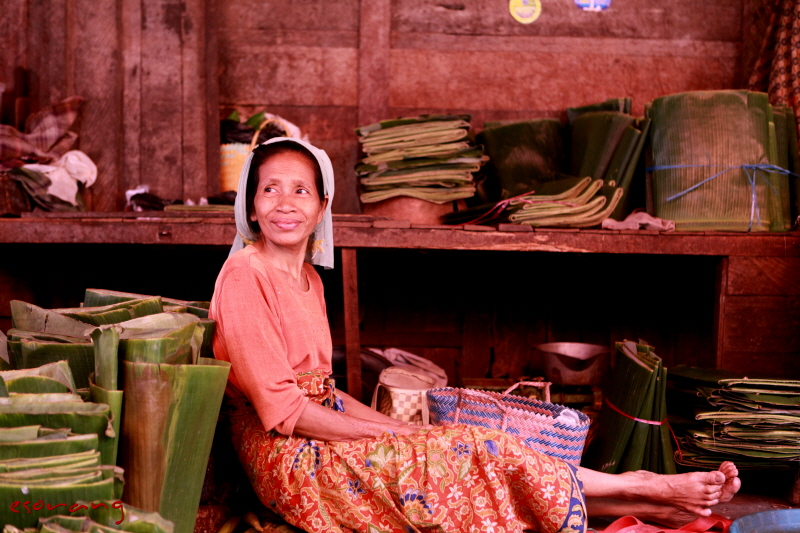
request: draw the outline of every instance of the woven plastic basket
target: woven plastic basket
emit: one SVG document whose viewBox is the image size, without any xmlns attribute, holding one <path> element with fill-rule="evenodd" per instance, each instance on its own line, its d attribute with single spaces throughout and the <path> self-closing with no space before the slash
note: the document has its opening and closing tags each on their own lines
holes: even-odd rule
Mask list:
<svg viewBox="0 0 800 533">
<path fill-rule="evenodd" d="M 519 382 L 502 393 L 449 387 L 429 390 L 427 394 L 431 425 L 464 424 L 499 430 L 518 437 L 526 446 L 562 460 L 574 466 L 579 466 L 590 422 L 585 414 L 567 407 L 549 402 L 549 383 L 533 382 Z M 508 394 L 520 385 L 545 387 L 546 402 Z"/>
</svg>

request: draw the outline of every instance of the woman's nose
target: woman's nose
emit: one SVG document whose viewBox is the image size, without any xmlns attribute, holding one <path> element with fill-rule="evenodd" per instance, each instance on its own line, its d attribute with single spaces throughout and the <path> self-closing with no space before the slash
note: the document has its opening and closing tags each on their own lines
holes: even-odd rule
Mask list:
<svg viewBox="0 0 800 533">
<path fill-rule="evenodd" d="M 296 209 L 296 207 L 293 200 L 292 195 L 288 194 L 281 194 L 277 208 L 284 212 L 288 211 L 292 211 Z"/>
</svg>

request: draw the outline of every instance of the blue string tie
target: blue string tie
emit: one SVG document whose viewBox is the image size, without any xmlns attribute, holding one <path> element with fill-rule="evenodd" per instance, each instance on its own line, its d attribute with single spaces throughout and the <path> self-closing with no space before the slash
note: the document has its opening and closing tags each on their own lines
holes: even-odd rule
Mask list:
<svg viewBox="0 0 800 533">
<path fill-rule="evenodd" d="M 751 204 L 750 223 L 748 227 L 748 232 L 752 229 L 754 217 L 761 225 L 760 212 L 757 203 L 757 180 L 759 176 L 763 179 L 776 195 L 780 194 L 769 181 L 766 175 L 768 173 L 775 173 L 788 176 L 790 175 L 800 177 L 799 175 L 776 165 L 768 164 L 745 164 L 741 165 L 724 166 L 722 165 L 665 165 L 649 167 L 645 171 L 650 172 L 661 170 L 686 168 L 721 168 L 722 170 L 692 186 L 666 199 L 667 202 L 677 199 L 697 189 L 706 183 L 711 181 L 731 170 L 740 169 L 744 171 L 749 183 L 751 187 Z M 763 175 L 758 173 L 763 171 Z"/>
</svg>

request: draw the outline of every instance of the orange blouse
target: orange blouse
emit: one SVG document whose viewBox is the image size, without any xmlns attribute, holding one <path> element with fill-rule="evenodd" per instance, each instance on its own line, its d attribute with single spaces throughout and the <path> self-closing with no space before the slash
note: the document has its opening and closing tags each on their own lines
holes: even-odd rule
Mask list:
<svg viewBox="0 0 800 533">
<path fill-rule="evenodd" d="M 298 419 L 308 401 L 297 384 L 296 374 L 319 369 L 330 375 L 332 347 L 321 278 L 310 264 L 304 263 L 303 268 L 309 282 L 309 291 L 299 291 L 285 274 L 269 265 L 253 246 L 247 246 L 227 259 L 217 279 L 209 315 L 217 322 L 213 346 L 215 357 L 232 364 L 226 393 L 232 397 L 246 396 L 255 408 L 265 429 L 274 429 L 285 435 L 291 435 Z"/>
</svg>

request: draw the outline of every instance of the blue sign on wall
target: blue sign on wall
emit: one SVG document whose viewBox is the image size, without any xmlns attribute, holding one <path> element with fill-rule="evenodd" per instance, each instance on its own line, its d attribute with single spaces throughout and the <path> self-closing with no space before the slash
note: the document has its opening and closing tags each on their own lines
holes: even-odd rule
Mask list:
<svg viewBox="0 0 800 533">
<path fill-rule="evenodd" d="M 612 0 L 575 0 L 575 4 L 580 8 L 584 10 L 591 11 L 602 11 L 607 9 L 611 4 Z"/>
</svg>

